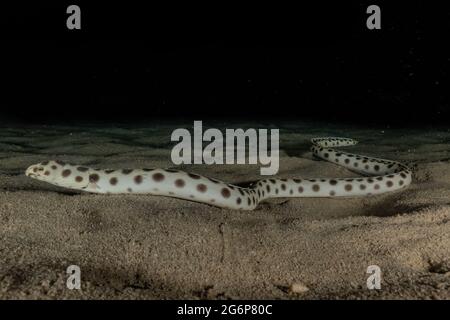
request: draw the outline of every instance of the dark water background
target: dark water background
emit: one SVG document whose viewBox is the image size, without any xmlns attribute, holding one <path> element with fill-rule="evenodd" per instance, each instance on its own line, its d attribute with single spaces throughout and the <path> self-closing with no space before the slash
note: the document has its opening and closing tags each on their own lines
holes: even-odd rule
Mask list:
<svg viewBox="0 0 450 320">
<path fill-rule="evenodd" d="M 230 122 L 285 119 L 311 123 L 323 122 L 347 125 L 402 127 L 424 129 L 438 125 L 445 127 L 450 123 L 448 87 L 449 83 L 450 53 L 447 43 L 450 26 L 449 11 L 440 4 L 433 4 L 423 1 L 410 1 L 403 3 L 381 4 L 382 30 L 367 30 L 366 25 L 368 2 L 333 3 L 284 5 L 200 4 L 179 5 L 110 3 L 102 6 L 78 0 L 82 14 L 82 30 L 67 30 L 66 23 L 68 1 L 45 5 L 31 2 L 6 5 L 1 22 L 3 60 L 2 67 L 2 96 L 0 102 L 0 116 L 3 121 L 12 121 L 23 124 L 79 124 L 84 122 L 109 124 L 171 121 L 175 119 L 226 120 Z"/>
</svg>

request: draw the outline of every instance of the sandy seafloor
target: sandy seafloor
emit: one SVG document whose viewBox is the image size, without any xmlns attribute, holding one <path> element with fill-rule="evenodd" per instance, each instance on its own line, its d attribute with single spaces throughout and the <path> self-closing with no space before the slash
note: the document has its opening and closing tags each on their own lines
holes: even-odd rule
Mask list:
<svg viewBox="0 0 450 320">
<path fill-rule="evenodd" d="M 404 190 L 383 195 L 355 198 L 304 198 L 268 201 L 254 211 L 233 211 L 178 199 L 145 195 L 97 195 L 69 191 L 25 177 L 23 173 L 27 166 L 50 158 L 101 168 L 175 167 L 170 160 L 170 150 L 176 144 L 169 139 L 174 127 L 192 127 L 192 121 L 181 125 L 155 124 L 132 126 L 31 126 L 24 128 L 3 124 L 0 131 L 0 299 L 90 298 L 107 299 L 236 299 L 240 298 L 263 299 L 376 299 L 417 298 L 450 299 L 450 131 L 445 128 L 402 130 L 288 122 L 276 125 L 265 122 L 255 124 L 233 123 L 234 127 L 280 128 L 280 170 L 277 177 L 352 177 L 358 175 L 333 164 L 311 158 L 309 138 L 317 136 L 344 136 L 358 139 L 361 145 L 345 148 L 351 152 L 415 163 L 416 169 L 413 185 Z M 258 165 L 182 165 L 182 169 L 230 182 L 239 183 L 261 179 Z M 66 268 L 72 264 L 81 266 L 82 290 L 66 289 Z M 368 265 L 378 265 L 382 272 L 382 290 L 368 290 L 366 285 Z M 297 283 L 310 289 L 302 293 L 291 293 L 290 286 Z M 226 123 L 206 123 L 203 127 L 233 127 Z"/>
</svg>

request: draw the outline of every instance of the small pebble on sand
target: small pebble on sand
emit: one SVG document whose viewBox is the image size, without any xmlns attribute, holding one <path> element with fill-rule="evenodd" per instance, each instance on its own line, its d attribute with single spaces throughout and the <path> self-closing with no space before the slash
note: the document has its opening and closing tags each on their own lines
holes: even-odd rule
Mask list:
<svg viewBox="0 0 450 320">
<path fill-rule="evenodd" d="M 293 283 L 290 288 L 290 291 L 293 293 L 304 293 L 310 290 L 309 289 L 306 285 L 302 284 L 304 283 L 296 282 L 298 283 Z"/>
</svg>

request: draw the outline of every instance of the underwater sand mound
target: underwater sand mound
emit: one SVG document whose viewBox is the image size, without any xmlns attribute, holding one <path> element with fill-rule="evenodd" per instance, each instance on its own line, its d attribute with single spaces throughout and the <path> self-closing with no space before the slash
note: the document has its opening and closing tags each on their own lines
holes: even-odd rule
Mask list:
<svg viewBox="0 0 450 320">
<path fill-rule="evenodd" d="M 281 135 L 280 177 L 345 177 L 358 175 L 329 163 L 312 159 L 307 138 L 314 136 L 343 135 L 356 138 L 365 142 L 350 150 L 396 160 L 408 159 L 419 164 L 412 186 L 404 190 L 390 194 L 359 198 L 270 200 L 251 212 L 227 210 L 184 200 L 142 195 L 96 195 L 71 192 L 27 178 L 22 173 L 28 165 L 52 158 L 102 167 L 122 168 L 133 167 L 172 167 L 167 139 L 173 127 L 167 125 L 158 131 L 142 128 L 69 128 L 65 127 L 35 128 L 28 135 L 15 128 L 5 128 L 0 135 L 0 271 L 0 298 L 28 298 L 37 299 L 70 298 L 148 298 L 230 299 L 237 298 L 259 299 L 264 298 L 300 299 L 335 298 L 341 299 L 402 298 L 412 299 L 421 298 L 449 299 L 450 211 L 450 150 L 445 147 L 450 139 L 450 133 L 445 131 L 432 133 L 371 130 L 330 127 L 330 132 L 310 124 L 289 125 L 284 128 L 286 136 Z M 258 166 L 228 166 L 184 165 L 182 169 L 231 182 L 244 184 L 260 178 Z M 67 277 L 66 268 L 72 264 L 78 264 L 82 271 L 82 290 L 68 290 L 65 285 Z M 368 290 L 366 286 L 368 265 L 378 265 L 382 271 L 382 290 Z M 72 142 L 79 143 L 77 148 L 70 148 Z"/>
</svg>

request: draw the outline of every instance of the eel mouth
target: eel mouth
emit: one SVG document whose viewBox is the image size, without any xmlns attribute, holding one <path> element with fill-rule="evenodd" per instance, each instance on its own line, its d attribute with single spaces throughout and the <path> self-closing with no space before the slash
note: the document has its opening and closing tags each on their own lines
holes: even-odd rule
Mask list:
<svg viewBox="0 0 450 320">
<path fill-rule="evenodd" d="M 36 174 L 32 173 L 26 173 L 26 176 L 33 178 L 36 178 L 38 176 Z"/>
</svg>

